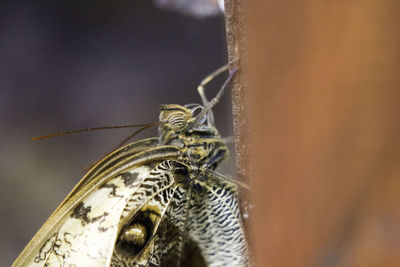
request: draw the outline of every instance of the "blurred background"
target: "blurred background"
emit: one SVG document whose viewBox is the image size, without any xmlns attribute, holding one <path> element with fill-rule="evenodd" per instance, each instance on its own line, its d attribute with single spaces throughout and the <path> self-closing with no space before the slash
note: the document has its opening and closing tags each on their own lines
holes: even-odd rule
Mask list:
<svg viewBox="0 0 400 267">
<path fill-rule="evenodd" d="M 30 137 L 68 130 L 91 127 L 153 122 L 158 120 L 159 104 L 172 103 L 183 104 L 200 102 L 196 87 L 205 76 L 226 62 L 226 51 L 224 21 L 223 15 L 217 10 L 215 1 L 210 1 L 210 6 L 202 6 L 193 11 L 184 6 L 178 6 L 179 12 L 166 1 L 151 2 L 147 0 L 121 1 L 32 1 L 14 0 L 2 2 L 0 10 L 0 197 L 2 204 L 0 208 L 0 266 L 9 266 L 40 226 L 85 173 L 85 168 L 100 159 L 126 137 L 131 134 L 132 130 L 114 130 L 79 134 L 32 142 Z M 228 94 L 215 109 L 217 125 L 223 136 L 232 136 L 230 98 Z M 213 97 L 224 78 L 212 82 L 208 95 Z M 149 129 L 135 139 L 157 135 L 156 129 Z M 231 172 L 229 163 L 224 170 Z"/>
<path fill-rule="evenodd" d="M 324 1 L 317 0 L 303 1 L 299 0 L 281 1 L 272 0 L 258 1 L 234 0 L 248 3 L 247 38 L 249 84 L 245 94 L 250 96 L 251 104 L 247 106 L 251 112 L 250 132 L 253 138 L 250 147 L 251 178 L 250 185 L 253 189 L 250 196 L 255 205 L 254 216 L 250 216 L 252 227 L 249 228 L 255 262 L 260 266 L 320 266 L 327 267 L 340 266 L 363 267 L 400 266 L 400 41 L 400 1 L 348 0 Z"/>
</svg>

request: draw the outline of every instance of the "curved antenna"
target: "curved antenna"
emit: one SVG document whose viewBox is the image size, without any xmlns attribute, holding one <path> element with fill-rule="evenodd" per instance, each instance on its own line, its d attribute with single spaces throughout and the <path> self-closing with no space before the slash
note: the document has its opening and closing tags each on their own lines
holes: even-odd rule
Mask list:
<svg viewBox="0 0 400 267">
<path fill-rule="evenodd" d="M 204 86 L 214 79 L 216 77 L 229 69 L 229 65 L 227 64 L 226 64 L 210 74 L 205 78 L 203 79 L 197 88 L 198 92 L 200 96 L 204 107 L 209 103 L 205 94 L 205 88 Z M 214 117 L 212 111 L 209 111 L 207 115 L 207 120 L 209 125 L 214 125 Z"/>
<path fill-rule="evenodd" d="M 111 153 L 115 150 L 127 143 L 127 142 L 142 131 L 157 125 L 164 123 L 165 122 L 160 121 L 159 122 L 144 124 L 145 125 L 141 128 L 135 131 L 134 133 L 127 137 L 122 141 L 106 154 L 107 155 Z M 97 161 L 97 162 L 91 165 L 89 165 L 84 169 L 88 171 L 98 163 L 100 161 Z M 127 128 L 125 127 L 120 127 L 123 128 Z M 102 158 L 104 158 L 103 156 Z"/>
<path fill-rule="evenodd" d="M 155 123 L 138 124 L 132 125 L 111 126 L 98 127 L 88 128 L 73 130 L 62 132 L 55 133 L 53 134 L 35 137 L 32 137 L 31 140 L 34 141 L 60 136 L 75 134 L 85 132 L 100 130 L 111 129 L 129 128 L 138 127 L 144 127 L 135 132 L 136 133 L 137 132 L 138 133 L 143 130 L 159 124 L 162 122 L 157 122 Z M 132 135 L 130 138 L 133 137 Z"/>
<path fill-rule="evenodd" d="M 123 146 L 125 144 L 131 139 L 138 134 L 144 130 L 145 130 L 154 126 L 159 125 L 165 122 L 161 121 L 158 121 L 160 122 L 149 123 L 136 131 L 134 133 L 127 137 L 116 146 L 116 148 Z"/>
<path fill-rule="evenodd" d="M 194 124 L 198 124 L 198 123 L 202 118 L 203 117 L 208 114 L 211 110 L 220 100 L 226 88 L 232 79 L 234 75 L 238 70 L 238 67 L 234 67 L 230 73 L 227 79 L 224 83 L 221 88 L 217 94 L 212 100 L 207 102 L 204 107 L 203 111 L 199 113 L 196 117 L 196 119 L 191 123 Z M 220 70 L 227 66 L 224 66 L 224 67 L 220 69 L 215 72 L 216 73 Z"/>
</svg>

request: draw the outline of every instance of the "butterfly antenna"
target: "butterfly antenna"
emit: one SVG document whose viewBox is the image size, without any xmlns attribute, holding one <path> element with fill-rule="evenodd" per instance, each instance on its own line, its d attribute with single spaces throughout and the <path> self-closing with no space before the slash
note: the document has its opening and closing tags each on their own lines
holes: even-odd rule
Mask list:
<svg viewBox="0 0 400 267">
<path fill-rule="evenodd" d="M 87 128 L 74 130 L 62 132 L 60 132 L 48 135 L 35 137 L 32 137 L 31 140 L 34 141 L 60 136 L 75 134 L 85 132 L 100 130 L 113 129 L 128 128 L 139 127 L 143 127 L 136 132 L 138 133 L 143 130 L 159 124 L 161 122 L 157 122 L 155 123 L 138 124 L 132 125 L 111 126 L 99 127 Z M 132 137 L 134 136 L 133 134 Z"/>
<path fill-rule="evenodd" d="M 209 101 L 205 102 L 204 108 L 196 117 L 196 118 L 193 122 L 193 124 L 197 124 L 220 100 L 227 86 L 228 86 L 234 75 L 238 70 L 238 67 L 234 67 L 230 73 L 228 77 L 215 97 Z M 225 70 L 225 66 L 215 72 L 218 73 L 218 74 L 224 70 Z M 202 95 L 201 91 L 198 92 Z M 205 97 L 203 94 L 202 99 Z"/>
<path fill-rule="evenodd" d="M 151 123 L 145 124 L 143 124 L 143 127 L 139 129 L 132 134 L 126 138 L 112 149 L 109 153 L 105 154 L 107 155 L 111 153 L 113 151 L 127 143 L 128 141 L 138 134 L 146 129 L 150 128 L 157 125 L 164 123 L 160 121 L 160 122 Z M 89 170 L 95 166 L 99 161 L 96 162 L 96 163 L 89 165 L 87 167 L 83 168 L 88 171 Z M 103 156 L 102 158 L 104 158 Z"/>
<path fill-rule="evenodd" d="M 150 123 L 145 125 L 141 128 L 134 132 L 134 133 L 127 137 L 122 141 L 118 144 L 117 148 L 125 144 L 131 139 L 138 134 L 143 131 L 154 126 L 159 125 L 163 123 L 162 121 L 158 121 L 160 122 Z"/>
</svg>

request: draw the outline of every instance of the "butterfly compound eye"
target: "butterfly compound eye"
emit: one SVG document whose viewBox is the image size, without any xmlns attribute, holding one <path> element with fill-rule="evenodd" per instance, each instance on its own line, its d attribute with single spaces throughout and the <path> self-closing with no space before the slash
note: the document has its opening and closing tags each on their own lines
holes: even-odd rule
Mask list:
<svg viewBox="0 0 400 267">
<path fill-rule="evenodd" d="M 172 130 L 181 130 L 185 128 L 187 124 L 187 120 L 185 114 L 184 114 L 181 112 L 177 112 L 173 114 L 172 114 L 169 119 L 168 122 Z"/>
<path fill-rule="evenodd" d="M 186 129 L 189 123 L 193 118 L 191 110 L 180 105 L 174 104 L 169 104 L 167 105 L 162 105 L 160 109 L 160 113 L 159 120 L 164 123 L 164 130 L 181 131 L 185 129 Z"/>
</svg>

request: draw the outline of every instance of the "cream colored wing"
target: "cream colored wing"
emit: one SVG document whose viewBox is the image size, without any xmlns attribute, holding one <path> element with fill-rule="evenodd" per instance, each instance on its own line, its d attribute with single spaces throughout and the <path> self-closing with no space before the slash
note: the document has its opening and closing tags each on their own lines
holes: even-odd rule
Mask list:
<svg viewBox="0 0 400 267">
<path fill-rule="evenodd" d="M 137 189 L 152 167 L 165 159 L 176 158 L 180 151 L 174 147 L 166 146 L 157 146 L 157 138 L 150 138 L 130 144 L 115 151 L 106 157 L 89 171 L 39 230 L 13 264 L 13 267 L 22 266 L 75 266 L 108 266 L 111 260 L 112 251 L 118 232 L 118 226 L 121 214 L 129 198 Z"/>
<path fill-rule="evenodd" d="M 73 209 L 69 211 L 59 223 L 60 226 L 39 246 L 34 249 L 28 258 L 24 259 L 22 264 L 15 263 L 15 266 L 33 266 L 37 267 L 48 266 L 109 266 L 119 229 L 118 228 L 121 215 L 132 193 L 136 191 L 143 179 L 149 175 L 150 168 L 146 166 L 141 166 L 120 174 L 110 180 L 101 186 L 86 198 L 78 203 Z"/>
</svg>

